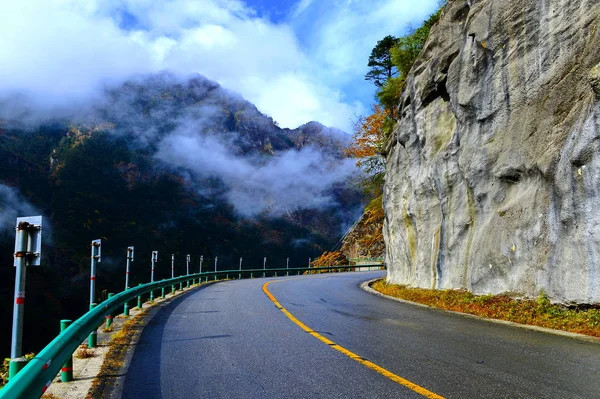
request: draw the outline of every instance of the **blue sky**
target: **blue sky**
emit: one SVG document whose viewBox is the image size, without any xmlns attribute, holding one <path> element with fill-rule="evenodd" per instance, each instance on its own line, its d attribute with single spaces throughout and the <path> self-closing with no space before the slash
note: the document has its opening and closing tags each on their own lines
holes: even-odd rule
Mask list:
<svg viewBox="0 0 600 399">
<path fill-rule="evenodd" d="M 401 36 L 409 24 L 416 25 L 437 9 L 438 0 L 108 0 L 31 0 L 26 2 L 4 2 L 0 7 L 0 74 L 0 97 L 8 92 L 25 91 L 43 108 L 71 101 L 79 101 L 97 94 L 104 83 L 115 84 L 136 74 L 169 70 L 183 76 L 199 73 L 242 95 L 285 127 L 295 127 L 312 119 L 350 132 L 352 119 L 369 111 L 375 88 L 363 79 L 369 53 L 378 40 L 389 34 Z"/>
</svg>

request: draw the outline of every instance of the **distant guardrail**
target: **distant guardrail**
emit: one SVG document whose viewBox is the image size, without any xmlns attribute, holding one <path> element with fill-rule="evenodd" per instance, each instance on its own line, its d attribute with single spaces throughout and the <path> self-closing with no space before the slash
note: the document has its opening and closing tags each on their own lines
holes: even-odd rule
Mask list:
<svg viewBox="0 0 600 399">
<path fill-rule="evenodd" d="M 65 362 L 70 359 L 75 351 L 88 337 L 91 332 L 96 330 L 104 321 L 106 316 L 117 312 L 126 303 L 157 290 L 182 283 L 208 281 L 232 277 L 240 279 L 252 277 L 298 275 L 306 273 L 311 274 L 330 272 L 348 272 L 357 269 L 364 270 L 365 267 L 371 267 L 377 270 L 382 269 L 382 265 L 378 264 L 354 266 L 337 266 L 302 268 L 251 269 L 218 271 L 197 273 L 140 285 L 126 290 L 111 297 L 83 315 L 62 332 L 34 357 L 5 387 L 0 390 L 0 398 L 11 399 L 21 399 L 40 398 L 60 371 Z"/>
</svg>

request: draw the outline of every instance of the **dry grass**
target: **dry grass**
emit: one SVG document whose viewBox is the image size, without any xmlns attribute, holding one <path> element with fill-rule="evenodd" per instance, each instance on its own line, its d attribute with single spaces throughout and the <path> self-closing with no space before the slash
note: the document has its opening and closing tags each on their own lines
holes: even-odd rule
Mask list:
<svg viewBox="0 0 600 399">
<path fill-rule="evenodd" d="M 10 358 L 5 358 L 0 366 L 0 388 L 7 384 L 8 382 Z M 35 353 L 29 353 L 23 356 L 28 360 L 32 360 L 35 356 Z"/>
<path fill-rule="evenodd" d="M 588 335 L 600 338 L 600 309 L 592 307 L 580 308 L 568 308 L 560 305 L 552 304 L 546 296 L 542 294 L 536 299 L 516 299 L 506 294 L 502 295 L 484 295 L 478 296 L 464 290 L 437 290 L 414 288 L 401 285 L 386 284 L 382 279 L 370 285 L 373 289 L 390 296 L 424 304 L 430 306 L 490 318 L 555 329 Z"/>
<path fill-rule="evenodd" d="M 94 349 L 90 348 L 87 347 L 87 345 L 83 345 L 79 347 L 79 349 L 75 352 L 74 356 L 79 359 L 85 359 L 90 358 L 96 356 L 96 353 Z"/>
<path fill-rule="evenodd" d="M 118 374 L 123 366 L 125 357 L 128 349 L 135 334 L 135 330 L 141 330 L 140 324 L 147 312 L 142 311 L 124 323 L 121 330 L 113 334 L 111 342 L 109 344 L 110 348 L 105 358 L 99 373 L 93 382 L 90 390 L 86 398 L 102 398 L 106 387 L 112 384 L 114 376 Z"/>
</svg>

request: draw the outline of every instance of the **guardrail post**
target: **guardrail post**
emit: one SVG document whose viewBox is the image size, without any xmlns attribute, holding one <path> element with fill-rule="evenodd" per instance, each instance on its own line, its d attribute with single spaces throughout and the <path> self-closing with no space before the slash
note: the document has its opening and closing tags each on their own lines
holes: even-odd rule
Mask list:
<svg viewBox="0 0 600 399">
<path fill-rule="evenodd" d="M 129 302 L 125 302 L 124 305 L 124 311 L 123 315 L 126 317 L 130 316 L 129 307 Z M 125 289 L 127 290 L 130 288 L 128 287 Z"/>
<path fill-rule="evenodd" d="M 141 310 L 142 308 L 142 297 L 140 294 L 137 298 L 137 308 Z M 143 284 L 141 283 L 138 285 L 140 286 Z"/>
<path fill-rule="evenodd" d="M 106 321 L 105 322 L 105 328 L 106 330 L 110 330 L 112 326 L 113 319 L 113 315 L 111 314 L 109 314 L 105 316 Z M 109 293 L 108 295 L 108 299 L 112 298 L 114 295 L 114 293 Z"/>
<path fill-rule="evenodd" d="M 9 380 L 13 378 L 27 365 L 28 361 L 25 357 L 20 357 L 12 359 L 11 358 L 9 365 Z"/>
<path fill-rule="evenodd" d="M 165 299 L 165 287 L 162 287 L 161 290 L 161 299 Z"/>
<path fill-rule="evenodd" d="M 61 382 L 69 382 L 73 381 L 73 359 L 72 354 L 64 364 L 61 369 Z M 62 332 L 68 328 L 72 324 L 72 320 L 60 320 L 60 331 Z"/>
<path fill-rule="evenodd" d="M 88 338 L 88 348 L 94 348 L 96 347 L 97 339 L 97 332 L 95 328 L 90 334 Z M 90 303 L 90 310 L 94 309 L 97 305 L 96 303 L 92 303 L 91 305 Z"/>
<path fill-rule="evenodd" d="M 179 290 L 182 291 L 183 289 L 183 282 L 180 282 L 179 285 Z"/>
</svg>

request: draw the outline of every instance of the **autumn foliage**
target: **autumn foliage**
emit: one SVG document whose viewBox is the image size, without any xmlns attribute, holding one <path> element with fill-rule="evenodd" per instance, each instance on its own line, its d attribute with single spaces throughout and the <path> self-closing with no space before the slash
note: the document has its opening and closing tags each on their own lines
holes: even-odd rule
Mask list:
<svg viewBox="0 0 600 399">
<path fill-rule="evenodd" d="M 346 150 L 346 155 L 357 158 L 357 166 L 365 168 L 367 173 L 377 171 L 371 168 L 373 158 L 380 158 L 379 153 L 385 141 L 384 129 L 389 113 L 380 105 L 376 103 L 373 107 L 373 113 L 366 117 L 360 117 L 355 126 L 355 131 L 353 135 L 353 143 Z"/>
<path fill-rule="evenodd" d="M 536 299 L 516 299 L 506 294 L 494 295 L 476 295 L 464 290 L 440 290 L 406 287 L 408 286 L 388 284 L 382 279 L 372 284 L 372 288 L 387 295 L 438 308 L 490 318 L 543 327 L 600 337 L 600 309 L 594 308 L 581 309 L 564 307 L 557 304 L 552 304 L 543 293 Z"/>
<path fill-rule="evenodd" d="M 344 266 L 349 265 L 349 261 L 345 255 L 342 252 L 336 251 L 331 252 L 325 251 L 320 257 L 311 262 L 311 267 L 315 267 L 338 266 Z"/>
</svg>

